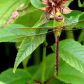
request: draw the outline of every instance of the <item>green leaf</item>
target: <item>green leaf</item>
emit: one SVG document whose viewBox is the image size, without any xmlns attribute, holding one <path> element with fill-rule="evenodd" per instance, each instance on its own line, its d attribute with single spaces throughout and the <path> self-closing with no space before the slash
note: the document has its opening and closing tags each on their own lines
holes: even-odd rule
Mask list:
<svg viewBox="0 0 84 84">
<path fill-rule="evenodd" d="M 27 70 L 30 74 L 31 73 L 32 76 L 34 76 L 37 71 L 39 67 L 39 65 L 35 65 L 28 67 Z"/>
<path fill-rule="evenodd" d="M 26 71 L 21 69 L 17 69 L 16 73 L 14 74 L 12 73 L 12 69 L 9 69 L 5 71 L 0 74 L 0 84 L 20 84 L 31 83 L 32 82 L 32 78 L 30 74 L 31 73 L 29 73 Z"/>
<path fill-rule="evenodd" d="M 84 74 L 83 74 L 79 71 L 73 67 L 71 67 L 71 66 L 67 64 L 62 62 L 62 59 L 61 61 L 59 57 L 59 74 L 60 75 L 56 76 L 56 78 L 48 82 L 47 83 L 47 84 L 51 84 L 51 82 L 53 82 L 59 84 L 71 83 L 74 84 L 81 84 L 79 83 L 83 84 L 84 82 Z M 48 55 L 46 59 L 46 70 L 45 77 L 45 81 L 50 78 L 53 77 L 53 73 L 55 72 L 55 53 L 51 53 L 53 54 Z M 38 70 L 38 66 L 33 66 L 28 69 L 29 72 L 34 74 L 31 75 L 34 77 L 32 78 L 40 82 L 41 78 L 41 75 L 42 65 L 41 63 Z M 63 83 L 64 82 L 66 83 Z"/>
<path fill-rule="evenodd" d="M 46 81 L 54 76 L 55 68 L 55 53 L 51 53 L 53 54 L 49 54 L 46 59 L 46 68 L 45 72 L 46 70 L 45 75 L 45 79 L 44 77 L 45 81 Z M 41 82 L 41 78 L 42 70 L 42 63 L 38 66 L 33 66 L 28 68 L 28 73 L 29 71 L 32 75 L 34 80 L 36 80 L 40 82 Z M 48 82 L 47 83 L 47 84 L 51 84 L 51 82 L 54 83 L 61 84 L 59 83 L 63 84 L 63 82 L 62 82 L 55 78 L 55 79 Z"/>
<path fill-rule="evenodd" d="M 67 40 L 60 41 L 59 46 L 59 55 L 65 62 L 66 60 L 66 64 L 67 63 L 78 70 L 82 73 L 84 73 L 84 60 L 83 62 L 84 56 L 84 46 L 83 46 L 79 43 L 73 40 L 71 40 L 67 39 Z M 55 44 L 53 47 L 53 50 L 55 50 Z"/>
<path fill-rule="evenodd" d="M 58 80 L 58 79 L 55 78 L 46 83 L 47 84 L 66 84 L 63 82 Z"/>
<path fill-rule="evenodd" d="M 84 7 L 84 1 L 82 4 L 80 0 L 78 0 L 78 6 L 80 7 Z"/>
<path fill-rule="evenodd" d="M 46 59 L 46 65 L 45 76 L 44 80 L 45 78 L 45 81 L 52 77 L 53 77 L 55 69 L 55 58 L 54 60 L 55 56 L 55 53 L 51 53 L 53 54 L 48 55 Z M 38 70 L 36 72 L 33 77 L 35 80 L 40 81 L 41 81 L 42 68 L 42 63 L 41 63 Z"/>
<path fill-rule="evenodd" d="M 30 0 L 25 0 L 24 6 L 18 10 L 23 10 L 24 9 L 28 6 L 29 8 L 28 4 L 30 3 Z"/>
<path fill-rule="evenodd" d="M 14 25 L 7 26 L 5 28 L 2 28 L 0 29 L 0 42 L 19 42 L 19 41 L 22 41 L 24 38 L 18 38 L 18 37 L 25 37 L 25 36 L 29 36 L 29 35 L 35 35 L 35 34 L 38 34 L 39 32 L 44 33 L 45 31 L 48 31 L 44 29 L 40 29 L 40 30 L 39 29 L 33 29 L 31 30 L 31 29 L 27 28 L 24 29 L 24 28 L 21 28 L 21 30 L 20 29 L 18 29 L 19 27 L 25 27 L 23 25 L 15 24 Z M 40 19 L 37 25 L 34 27 L 42 25 L 43 23 L 45 23 L 45 21 L 46 19 Z M 31 28 L 31 27 L 30 27 Z M 17 39 L 16 39 L 17 38 Z"/>
<path fill-rule="evenodd" d="M 31 3 L 29 3 L 28 8 L 28 13 L 34 12 L 36 9 Z"/>
<path fill-rule="evenodd" d="M 45 35 L 40 35 L 42 36 L 36 35 L 38 36 L 34 36 L 28 37 L 23 40 L 18 53 L 16 59 L 14 66 L 14 68 L 13 72 L 15 72 L 16 69 L 21 62 L 29 55 L 42 43 L 43 43 L 45 39 Z M 24 34 L 27 34 L 27 32 L 29 32 L 27 36 L 30 35 L 43 33 L 47 32 L 47 29 L 43 29 L 35 30 L 37 29 L 33 30 L 29 29 L 30 31 L 25 30 L 27 31 L 22 31 L 20 33 L 19 32 L 20 31 L 16 32 L 17 31 L 14 31 L 17 36 L 18 32 L 19 33 L 20 36 L 20 34 L 26 35 Z M 40 19 L 34 26 L 35 27 L 37 27 L 45 23 L 46 21 L 46 20 L 42 15 Z M 24 30 L 24 28 L 22 29 Z M 35 32 L 35 33 L 34 34 L 34 32 Z"/>
<path fill-rule="evenodd" d="M 62 6 L 69 6 L 69 4 L 74 0 L 70 0 L 65 2 L 67 3 Z"/>
<path fill-rule="evenodd" d="M 67 64 L 62 65 L 59 69 L 59 76 L 58 74 L 57 79 L 60 79 L 58 80 L 62 81 L 66 83 L 75 84 L 83 84 L 84 82 L 84 74 L 82 74 L 82 73 L 78 71 L 74 68 Z"/>
<path fill-rule="evenodd" d="M 23 36 L 21 35 L 16 35 L 11 32 L 13 30 L 16 28 L 23 27 L 23 25 L 20 25 L 17 24 L 13 25 L 7 26 L 4 28 L 0 28 L 0 42 L 14 42 L 21 41 L 15 38 L 17 38 Z"/>
<path fill-rule="evenodd" d="M 4 26 L 6 23 L 6 22 L 10 17 L 14 11 L 15 10 L 22 4 L 26 1 L 24 0 L 11 0 L 13 1 L 9 0 L 5 1 L 4 0 L 0 0 L 0 12 L 1 10 L 0 17 L 0 27 Z"/>
<path fill-rule="evenodd" d="M 63 14 L 65 17 L 70 18 L 70 16 L 72 16 L 76 17 L 77 15 L 82 14 L 82 11 L 77 10 L 73 10 L 71 13 L 67 14 Z"/>
<path fill-rule="evenodd" d="M 69 29 L 74 28 L 84 28 L 84 12 L 82 12 L 82 13 L 76 16 L 77 17 L 72 16 L 69 18 L 65 18 L 65 26 L 68 30 L 69 27 Z"/>
<path fill-rule="evenodd" d="M 83 49 L 84 51 L 84 46 L 83 46 L 79 43 L 73 40 L 68 40 L 70 39 L 66 40 L 60 41 L 59 46 L 59 56 L 65 61 L 67 61 L 65 62 L 72 66 L 78 70 L 82 73 L 84 73 L 84 63 L 83 58 L 84 60 L 84 54 Z M 55 45 L 52 47 L 55 52 Z"/>
<path fill-rule="evenodd" d="M 42 13 L 42 11 L 41 10 L 37 10 L 31 13 L 32 10 L 30 10 L 32 9 L 28 10 L 28 13 L 21 17 L 16 20 L 14 24 L 21 24 L 25 26 L 31 27 L 36 24 L 36 23 L 39 19 Z M 28 6 L 28 8 L 29 8 L 29 7 Z M 30 12 L 30 13 L 29 14 L 29 12 Z M 37 12 L 38 12 L 38 13 L 37 14 Z"/>
<path fill-rule="evenodd" d="M 83 46 L 77 42 L 76 41 L 67 39 L 67 40 L 60 41 L 59 44 L 59 56 L 67 63 L 69 64 L 61 65 L 63 66 L 59 67 L 59 75 L 55 77 L 62 81 L 66 83 L 79 84 L 81 83 L 82 84 L 84 83 L 84 60 L 83 62 L 84 56 L 84 51 L 83 53 L 84 49 L 84 46 Z M 55 52 L 55 46 L 54 44 L 53 49 Z"/>
<path fill-rule="evenodd" d="M 39 9 L 41 7 L 43 7 L 43 5 L 40 0 L 31 0 L 31 4 L 35 7 Z"/>
<path fill-rule="evenodd" d="M 21 46 L 17 55 L 16 60 L 14 65 L 14 69 L 13 71 L 14 73 L 17 67 L 22 61 L 23 60 L 29 55 L 42 43 L 43 43 L 43 42 L 45 38 L 45 36 L 36 36 L 32 37 L 29 37 L 25 38 Z"/>
</svg>

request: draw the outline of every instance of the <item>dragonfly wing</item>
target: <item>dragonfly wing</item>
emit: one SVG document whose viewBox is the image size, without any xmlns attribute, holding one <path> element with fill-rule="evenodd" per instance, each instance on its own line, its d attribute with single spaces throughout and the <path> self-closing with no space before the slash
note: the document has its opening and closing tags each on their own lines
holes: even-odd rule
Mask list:
<svg viewBox="0 0 84 84">
<path fill-rule="evenodd" d="M 12 33 L 16 35 L 29 36 L 33 36 L 42 34 L 46 33 L 48 29 L 44 29 L 40 28 L 39 30 L 39 28 L 35 29 L 29 28 L 16 28 L 10 31 L 12 32 Z"/>
<path fill-rule="evenodd" d="M 39 37 L 40 33 L 42 35 L 46 35 L 42 33 L 48 32 L 47 31 L 47 28 L 45 29 L 40 28 L 39 29 L 38 27 L 49 21 L 47 19 L 45 16 L 47 16 L 43 13 L 40 19 L 33 27 L 32 29 L 32 27 L 24 28 L 16 28 L 11 31 L 12 33 L 21 37 L 30 36 L 28 37 L 33 36 L 37 36 L 38 35 Z M 33 28 L 38 28 L 37 30 Z"/>
<path fill-rule="evenodd" d="M 63 26 L 67 29 L 78 28 L 84 28 L 84 13 L 81 14 L 75 17 L 65 18 L 65 26 Z"/>
<path fill-rule="evenodd" d="M 39 29 L 34 29 L 34 26 L 36 28 L 42 25 L 48 21 L 45 16 L 47 16 L 43 13 L 40 19 L 33 27 L 32 29 L 32 27 L 24 28 L 16 28 L 13 30 L 11 32 L 17 35 L 29 36 L 38 34 L 43 33 L 44 33 L 48 30 L 47 29 L 37 28 Z"/>
<path fill-rule="evenodd" d="M 46 18 L 46 14 L 44 13 L 43 13 L 40 18 L 40 20 L 32 27 L 38 27 L 44 24 L 45 22 L 46 24 L 49 20 Z"/>
</svg>

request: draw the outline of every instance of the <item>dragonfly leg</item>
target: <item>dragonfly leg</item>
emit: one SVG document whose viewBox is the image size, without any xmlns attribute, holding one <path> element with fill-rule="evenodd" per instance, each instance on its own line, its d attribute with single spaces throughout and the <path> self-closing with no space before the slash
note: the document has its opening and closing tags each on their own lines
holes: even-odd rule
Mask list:
<svg viewBox="0 0 84 84">
<path fill-rule="evenodd" d="M 64 28 L 64 26 L 61 26 L 61 28 Z"/>
<path fill-rule="evenodd" d="M 32 80 L 38 84 L 42 84 L 41 83 L 35 80 Z"/>
<path fill-rule="evenodd" d="M 46 81 L 43 83 L 46 83 L 55 78 L 55 76 L 54 76 L 50 78 Z"/>
<path fill-rule="evenodd" d="M 55 30 L 54 33 L 56 33 L 59 27 L 60 26 L 56 26 L 54 30 Z"/>
<path fill-rule="evenodd" d="M 64 26 L 61 26 L 60 32 L 63 30 Z"/>
<path fill-rule="evenodd" d="M 47 20 L 55 20 L 52 18 L 47 18 Z"/>
</svg>

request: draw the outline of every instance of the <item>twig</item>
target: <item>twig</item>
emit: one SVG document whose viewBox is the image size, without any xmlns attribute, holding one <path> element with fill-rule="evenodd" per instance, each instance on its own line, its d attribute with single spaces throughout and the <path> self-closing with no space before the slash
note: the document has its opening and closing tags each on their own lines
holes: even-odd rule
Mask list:
<svg viewBox="0 0 84 84">
<path fill-rule="evenodd" d="M 53 79 L 54 78 L 56 77 L 54 76 L 50 78 L 46 81 L 43 83 L 46 83 Z"/>
</svg>

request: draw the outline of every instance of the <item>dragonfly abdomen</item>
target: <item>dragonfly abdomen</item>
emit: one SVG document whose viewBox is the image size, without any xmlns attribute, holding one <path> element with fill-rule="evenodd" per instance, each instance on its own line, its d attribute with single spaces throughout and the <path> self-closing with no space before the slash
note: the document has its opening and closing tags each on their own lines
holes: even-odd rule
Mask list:
<svg viewBox="0 0 84 84">
<path fill-rule="evenodd" d="M 55 37 L 56 46 L 55 50 L 56 48 L 55 53 L 55 69 L 57 77 L 58 75 L 58 46 L 59 40 L 59 36 Z"/>
</svg>

